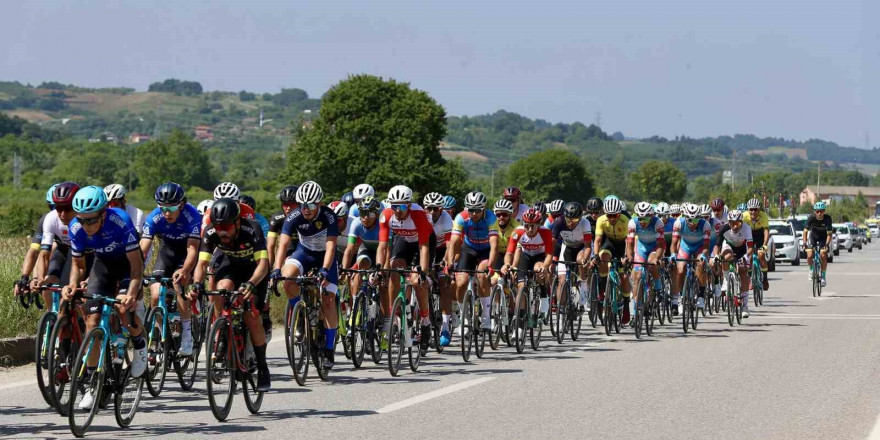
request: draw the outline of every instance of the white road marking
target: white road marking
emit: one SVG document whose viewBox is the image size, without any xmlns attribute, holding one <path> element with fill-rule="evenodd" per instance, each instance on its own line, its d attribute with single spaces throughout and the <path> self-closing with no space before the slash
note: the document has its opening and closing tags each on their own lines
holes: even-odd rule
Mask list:
<svg viewBox="0 0 880 440">
<path fill-rule="evenodd" d="M 436 390 L 385 406 L 375 411 L 380 414 L 389 413 L 439 397 L 487 382 L 496 379 L 495 377 L 484 377 L 463 382 Z"/>
<path fill-rule="evenodd" d="M 870 440 L 880 440 L 880 416 L 879 414 L 872 429 L 867 439 Z"/>
<path fill-rule="evenodd" d="M 824 320 L 880 320 L 880 315 L 858 315 L 836 314 L 780 314 L 764 315 L 757 313 L 753 313 L 751 316 L 761 319 L 779 319 Z"/>
</svg>

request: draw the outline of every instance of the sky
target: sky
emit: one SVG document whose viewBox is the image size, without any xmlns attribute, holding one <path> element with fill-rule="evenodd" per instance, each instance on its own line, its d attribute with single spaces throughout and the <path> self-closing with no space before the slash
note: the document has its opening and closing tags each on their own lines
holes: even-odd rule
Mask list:
<svg viewBox="0 0 880 440">
<path fill-rule="evenodd" d="M 127 86 L 145 91 L 149 83 L 170 78 L 199 81 L 206 90 L 273 92 L 297 86 L 317 98 L 334 84 L 352 74 L 367 73 L 406 82 L 429 93 L 453 115 L 479 115 L 502 109 L 553 122 L 596 122 L 607 132 L 621 131 L 628 137 L 687 135 L 697 137 L 744 133 L 801 140 L 819 138 L 864 148 L 868 132 L 871 147 L 880 146 L 880 32 L 880 1 L 741 0 L 733 2 L 679 0 L 579 1 L 291 1 L 31 1 L 0 4 L 3 21 L 0 32 L 0 79 L 36 84 L 50 80 L 90 87 Z"/>
</svg>

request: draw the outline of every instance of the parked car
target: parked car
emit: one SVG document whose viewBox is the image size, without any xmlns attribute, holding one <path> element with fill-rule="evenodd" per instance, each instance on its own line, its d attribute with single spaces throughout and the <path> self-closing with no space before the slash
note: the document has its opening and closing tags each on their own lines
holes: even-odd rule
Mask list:
<svg viewBox="0 0 880 440">
<path fill-rule="evenodd" d="M 853 232 L 857 237 L 857 248 L 861 250 L 863 247 L 863 245 L 867 243 L 867 240 L 865 236 L 864 232 L 861 228 L 857 227 L 851 227 L 851 231 L 855 231 Z"/>
<path fill-rule="evenodd" d="M 880 228 L 876 223 L 874 224 L 870 224 L 869 227 L 869 231 L 871 235 L 871 236 L 876 237 L 880 236 Z"/>
<path fill-rule="evenodd" d="M 837 233 L 839 246 L 845 249 L 851 253 L 856 245 L 857 237 L 853 235 L 848 225 L 838 223 L 833 225 L 833 227 Z"/>
<path fill-rule="evenodd" d="M 798 237 L 791 223 L 780 220 L 771 220 L 769 224 L 770 232 L 774 242 L 774 259 L 778 262 L 789 262 L 794 266 L 800 265 L 800 237 Z"/>
</svg>

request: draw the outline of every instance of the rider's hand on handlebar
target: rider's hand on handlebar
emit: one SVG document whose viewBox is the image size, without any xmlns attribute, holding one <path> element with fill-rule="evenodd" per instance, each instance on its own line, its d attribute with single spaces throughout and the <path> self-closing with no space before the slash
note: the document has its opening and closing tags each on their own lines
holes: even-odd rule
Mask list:
<svg viewBox="0 0 880 440">
<path fill-rule="evenodd" d="M 192 300 L 196 299 L 200 296 L 205 293 L 205 285 L 203 281 L 199 283 L 193 283 L 192 288 L 189 294 L 189 298 Z"/>
<path fill-rule="evenodd" d="M 21 278 L 14 283 L 14 296 L 18 296 L 28 291 L 29 289 L 29 277 L 26 275 L 22 275 Z"/>
<path fill-rule="evenodd" d="M 240 285 L 238 290 L 243 296 L 243 301 L 249 301 L 252 297 L 255 290 L 254 284 L 250 282 L 245 282 Z"/>
<path fill-rule="evenodd" d="M 76 289 L 76 285 L 74 285 L 70 284 L 63 287 L 61 292 L 63 300 L 65 301 L 69 301 L 74 297 Z"/>
</svg>

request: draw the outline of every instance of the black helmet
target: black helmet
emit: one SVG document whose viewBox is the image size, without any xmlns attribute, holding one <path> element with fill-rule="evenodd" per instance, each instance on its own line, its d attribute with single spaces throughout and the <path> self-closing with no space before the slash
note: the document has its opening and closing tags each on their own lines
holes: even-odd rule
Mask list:
<svg viewBox="0 0 880 440">
<path fill-rule="evenodd" d="M 603 207 L 603 202 L 600 198 L 596 197 L 591 197 L 587 202 L 586 206 L 586 210 L 591 213 L 601 212 Z"/>
<path fill-rule="evenodd" d="M 348 206 L 353 206 L 356 204 L 355 199 L 352 192 L 347 192 L 342 196 L 341 201 L 343 202 Z"/>
<path fill-rule="evenodd" d="M 578 218 L 582 216 L 584 211 L 582 205 L 577 202 L 568 202 L 564 205 L 563 210 L 564 216 L 567 218 Z"/>
<path fill-rule="evenodd" d="M 533 204 L 532 208 L 540 213 L 544 216 L 546 216 L 547 212 L 547 207 L 545 203 L 541 201 L 538 201 Z"/>
<path fill-rule="evenodd" d="M 240 217 L 240 208 L 239 203 L 230 198 L 220 198 L 213 203 L 211 207 L 211 222 L 214 224 L 227 224 L 235 222 Z"/>
<path fill-rule="evenodd" d="M 183 189 L 179 184 L 172 182 L 168 182 L 159 186 L 156 190 L 154 196 L 157 204 L 164 205 L 175 205 L 180 203 L 184 198 L 185 194 Z"/>
<path fill-rule="evenodd" d="M 289 185 L 284 187 L 283 187 L 279 195 L 279 198 L 282 203 L 296 203 L 296 193 L 298 189 L 298 185 Z"/>
<path fill-rule="evenodd" d="M 255 198 L 249 195 L 241 195 L 240 198 L 240 203 L 242 203 L 250 207 L 255 210 L 256 210 L 256 202 Z"/>
</svg>

